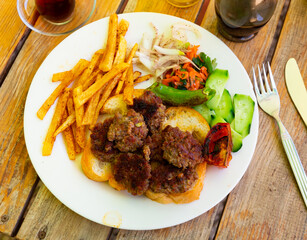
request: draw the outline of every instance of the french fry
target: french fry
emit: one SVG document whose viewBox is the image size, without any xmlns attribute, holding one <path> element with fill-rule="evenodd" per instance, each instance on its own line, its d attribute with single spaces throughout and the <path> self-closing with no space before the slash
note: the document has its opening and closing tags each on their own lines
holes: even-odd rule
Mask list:
<svg viewBox="0 0 307 240">
<path fill-rule="evenodd" d="M 68 156 L 70 160 L 75 160 L 76 157 L 75 146 L 74 138 L 72 130 L 70 126 L 63 131 L 63 136 L 66 143 L 66 149 Z M 67 110 L 65 109 L 63 117 L 64 119 L 67 118 Z"/>
<path fill-rule="evenodd" d="M 141 76 L 141 72 L 137 71 L 136 70 L 133 74 L 133 79 L 134 81 Z"/>
<path fill-rule="evenodd" d="M 66 71 L 53 74 L 52 81 L 53 82 L 63 81 L 64 80 L 68 78 L 73 78 L 73 74 L 71 70 L 70 71 Z"/>
<path fill-rule="evenodd" d="M 78 127 L 77 125 L 76 130 L 76 141 L 82 149 L 84 149 L 86 144 L 86 139 L 85 134 L 86 126 L 82 125 Z"/>
<path fill-rule="evenodd" d="M 80 75 L 81 75 L 83 71 L 87 68 L 90 62 L 84 59 L 80 59 L 76 65 L 74 66 L 72 70 L 71 70 L 74 76 L 74 78 L 75 78 Z"/>
<path fill-rule="evenodd" d="M 140 77 L 138 77 L 135 81 L 134 79 L 134 84 L 140 83 L 148 80 L 153 76 L 150 74 L 148 74 Z"/>
<path fill-rule="evenodd" d="M 127 70 L 122 74 L 122 77 L 117 86 L 117 88 L 115 94 L 120 94 L 120 92 L 121 92 L 126 78 Z M 133 47 L 126 61 L 129 65 L 132 63 L 132 60 L 138 47 L 138 46 L 137 42 Z"/>
<path fill-rule="evenodd" d="M 95 111 L 99 102 L 100 96 L 101 94 L 104 90 L 107 84 L 105 84 L 99 91 L 95 93 L 91 99 L 90 98 L 89 103 L 84 115 L 83 122 L 82 120 L 82 125 L 91 125 L 93 121 L 94 115 L 95 117 Z"/>
<path fill-rule="evenodd" d="M 101 57 L 104 51 L 103 49 L 100 49 L 94 53 L 88 67 L 85 70 L 80 77 L 76 83 L 74 87 L 78 87 L 79 85 L 83 85 L 90 77 L 90 76 L 94 70 L 94 69 L 98 64 Z"/>
<path fill-rule="evenodd" d="M 74 79 L 76 77 L 80 74 L 81 74 L 84 69 L 85 65 L 87 67 L 86 63 L 87 61 L 83 59 L 81 59 L 72 70 L 71 70 L 73 74 L 68 78 L 65 78 L 61 83 L 52 93 L 45 101 L 38 111 L 37 114 L 38 118 L 42 120 L 44 120 L 43 119 L 50 108 L 58 97 L 63 91 L 65 88 L 69 86 Z"/>
<path fill-rule="evenodd" d="M 93 118 L 92 124 L 91 125 L 91 129 L 95 123 L 96 124 L 100 111 L 112 92 L 118 82 L 121 77 L 121 74 L 119 74 L 112 80 L 111 80 L 105 88 L 103 92 L 102 96 L 95 110 L 95 114 Z"/>
<path fill-rule="evenodd" d="M 129 26 L 129 22 L 126 20 L 125 19 L 121 19 L 121 21 L 120 21 L 118 26 L 117 35 L 120 36 L 120 35 L 125 36 L 125 35 L 128 30 Z"/>
<path fill-rule="evenodd" d="M 82 88 L 85 90 L 94 83 L 99 74 L 101 74 L 102 75 L 100 70 L 98 69 L 94 71 L 87 80 L 83 83 Z"/>
<path fill-rule="evenodd" d="M 106 50 L 107 50 L 103 57 L 102 61 L 101 61 L 99 66 L 100 70 L 106 72 L 111 70 L 113 63 L 115 53 L 116 49 L 117 30 L 118 28 L 118 18 L 117 14 L 112 14 L 109 19 L 109 24 L 108 37 L 107 41 Z"/>
<path fill-rule="evenodd" d="M 73 97 L 75 110 L 77 127 L 76 128 L 76 140 L 80 147 L 83 148 L 85 147 L 86 140 L 85 139 L 85 127 L 86 126 L 82 125 L 82 121 L 84 114 L 84 105 L 78 106 L 77 107 L 76 100 L 78 97 L 82 92 L 82 85 L 74 89 L 73 90 Z"/>
<path fill-rule="evenodd" d="M 78 127 L 82 125 L 82 121 L 84 113 L 84 106 L 82 105 L 78 105 L 76 104 L 76 100 L 82 92 L 82 86 L 80 86 L 78 87 L 73 89 L 73 97 L 74 105 L 75 109 L 76 121 Z"/>
<path fill-rule="evenodd" d="M 98 78 L 94 84 L 93 84 L 86 90 L 79 95 L 74 100 L 75 107 L 79 108 L 82 105 L 86 102 L 98 91 L 102 88 L 102 86 L 108 82 L 120 73 L 126 70 L 129 66 L 129 64 L 125 63 L 120 63 L 112 68 L 112 69 L 100 78 Z M 78 121 L 77 124 L 78 126 Z"/>
<path fill-rule="evenodd" d="M 133 105 L 133 92 L 134 88 L 133 83 L 133 68 L 132 64 L 131 64 L 127 71 L 127 81 L 124 90 L 124 100 L 127 104 L 128 105 Z"/>
<path fill-rule="evenodd" d="M 42 154 L 43 156 L 47 156 L 51 154 L 55 140 L 54 133 L 58 127 L 61 123 L 66 106 L 68 98 L 70 94 L 70 89 L 65 89 L 65 91 L 61 95 L 58 100 L 54 114 L 50 125 L 48 129 L 47 134 L 43 143 Z"/>
<path fill-rule="evenodd" d="M 58 127 L 54 134 L 54 138 L 55 137 L 60 133 L 62 132 L 69 127 L 76 121 L 76 116 L 74 111 L 72 114 L 67 117 L 66 115 L 66 120 Z"/>
<path fill-rule="evenodd" d="M 116 65 L 125 61 L 126 52 L 127 46 L 127 42 L 123 35 L 120 35 L 119 38 L 119 42 L 118 47 L 114 61 L 114 65 Z"/>
<path fill-rule="evenodd" d="M 74 136 L 75 150 L 77 154 L 80 153 L 81 153 L 81 148 L 77 142 L 76 139 L 76 122 L 75 122 L 71 125 L 72 131 Z M 69 116 L 70 115 L 74 113 L 75 113 L 74 105 L 72 95 L 68 98 L 67 104 L 67 108 Z"/>
</svg>

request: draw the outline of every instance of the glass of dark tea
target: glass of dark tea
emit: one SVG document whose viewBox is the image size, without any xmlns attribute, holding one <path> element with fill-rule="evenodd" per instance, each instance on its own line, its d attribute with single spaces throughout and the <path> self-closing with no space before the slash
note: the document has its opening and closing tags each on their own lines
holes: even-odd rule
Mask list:
<svg viewBox="0 0 307 240">
<path fill-rule="evenodd" d="M 68 23 L 72 19 L 75 6 L 75 0 L 35 0 L 36 9 L 45 20 L 49 21 L 51 23 L 61 25 L 59 24 L 64 24 Z"/>
<path fill-rule="evenodd" d="M 269 21 L 273 14 L 276 8 L 277 0 L 215 0 L 215 8 L 217 16 L 218 22 L 218 29 L 221 34 L 227 39 L 232 41 L 241 42 L 247 41 L 255 37 L 259 30 Z"/>
<path fill-rule="evenodd" d="M 32 30 L 44 35 L 53 36 L 58 36 L 68 34 L 80 28 L 86 24 L 89 20 L 93 14 L 95 9 L 96 4 L 96 0 L 17 0 L 17 10 L 20 17 L 24 24 Z"/>
</svg>

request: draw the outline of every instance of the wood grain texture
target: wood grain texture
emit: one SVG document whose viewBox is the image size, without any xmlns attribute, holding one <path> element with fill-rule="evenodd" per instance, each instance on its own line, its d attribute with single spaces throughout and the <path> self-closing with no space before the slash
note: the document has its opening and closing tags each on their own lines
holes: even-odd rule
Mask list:
<svg viewBox="0 0 307 240">
<path fill-rule="evenodd" d="M 116 230 L 112 234 L 109 240 L 118 239 L 116 240 L 133 239 L 140 240 L 138 239 L 147 240 L 153 239 L 162 240 L 168 239 L 166 240 L 193 239 L 214 239 L 218 223 L 223 210 L 226 198 L 219 204 L 207 212 L 196 218 L 185 223 L 172 227 L 163 229 L 148 231 L 140 231 Z"/>
<path fill-rule="evenodd" d="M 190 21 L 194 22 L 196 18 L 200 8 L 202 4 L 202 1 L 200 1 L 195 5 L 191 7 L 187 8 L 179 8 L 175 7 L 170 4 L 165 0 L 161 1 L 162 0 L 150 0 L 152 1 L 144 0 L 129 0 L 124 11 L 125 13 L 132 12 L 154 12 L 167 14 L 183 18 Z"/>
<path fill-rule="evenodd" d="M 279 137 L 279 131 L 277 125 L 271 117 L 260 111 L 260 124 L 258 142 L 252 162 L 245 176 L 235 190 L 229 196 L 223 216 L 218 230 L 217 239 L 307 239 L 307 218 L 306 209 Z M 307 52 L 306 54 L 307 42 L 307 16 L 306 12 L 307 6 L 307 2 L 303 0 L 292 0 L 287 14 L 272 62 L 272 68 L 277 87 L 281 100 L 281 107 L 280 116 L 285 126 L 288 130 L 293 139 L 305 169 L 307 169 L 307 131 L 288 94 L 284 79 L 284 71 L 287 60 L 291 57 L 296 58 L 306 85 L 307 73 L 306 68 Z M 258 63 L 253 60 L 253 64 Z"/>
<path fill-rule="evenodd" d="M 11 61 L 15 58 L 17 53 L 16 49 L 18 45 L 23 42 L 22 39 L 28 31 L 26 27 L 20 19 L 16 9 L 16 1 L 0 1 L 0 17 L 1 21 L 0 26 L 0 87 L 4 77 L 6 74 L 9 67 Z M 11 29 L 8 31 L 6 30 Z"/>
<path fill-rule="evenodd" d="M 48 37 L 32 32 L 29 36 L 14 63 L 0 89 L 0 97 L 1 101 L 0 110 L 0 184 L 0 217 L 5 216 L 5 221 L 0 221 L 0 231 L 11 235 L 37 176 L 31 164 L 26 148 L 23 133 L 23 118 L 24 106 L 28 90 L 35 73 L 45 58 L 56 45 L 66 37 Z M 120 0 L 112 1 L 101 0 L 97 2 L 96 9 L 91 21 L 96 20 L 109 15 L 115 12 L 120 4 Z M 37 219 L 33 218 L 30 219 L 33 227 L 44 223 L 39 221 L 39 212 L 37 212 Z M 48 212 L 49 218 L 56 217 L 52 212 Z M 81 229 L 76 228 L 72 231 L 81 231 Z M 55 232 L 59 230 L 52 228 Z M 45 197 L 50 198 L 50 194 Z M 65 211 L 71 211 L 66 208 Z"/>
<path fill-rule="evenodd" d="M 19 231 L 17 237 L 21 239 L 87 239 L 107 239 L 111 228 L 103 226 L 88 220 L 80 216 L 73 212 L 56 199 L 42 183 L 37 188 L 37 194 L 29 209 L 28 213 L 26 214 L 26 218 Z"/>
</svg>

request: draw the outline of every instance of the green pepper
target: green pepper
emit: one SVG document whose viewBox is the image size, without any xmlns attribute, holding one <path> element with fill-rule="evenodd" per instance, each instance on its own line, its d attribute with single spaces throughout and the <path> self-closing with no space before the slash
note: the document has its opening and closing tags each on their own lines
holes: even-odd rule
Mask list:
<svg viewBox="0 0 307 240">
<path fill-rule="evenodd" d="M 157 96 L 161 98 L 163 102 L 169 105 L 176 106 L 182 105 L 185 106 L 195 106 L 203 103 L 211 99 L 215 94 L 215 90 L 208 87 L 201 89 L 193 91 L 186 90 L 182 90 L 167 86 L 161 83 L 155 82 L 157 83 L 152 84 L 148 89 L 149 90 L 156 94 Z"/>
</svg>

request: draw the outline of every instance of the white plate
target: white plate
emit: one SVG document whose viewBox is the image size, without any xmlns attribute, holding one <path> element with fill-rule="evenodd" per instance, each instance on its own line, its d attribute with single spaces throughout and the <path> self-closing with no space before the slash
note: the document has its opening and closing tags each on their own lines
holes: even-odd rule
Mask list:
<svg viewBox="0 0 307 240">
<path fill-rule="evenodd" d="M 54 111 L 54 105 L 49 111 L 43 121 L 37 118 L 36 113 L 45 100 L 60 83 L 51 83 L 52 74 L 58 72 L 70 69 L 77 63 L 80 58 L 90 59 L 93 53 L 105 44 L 108 25 L 108 17 L 88 25 L 73 33 L 59 44 L 48 56 L 42 64 L 33 79 L 26 101 L 24 117 L 24 128 L 26 144 L 30 158 L 37 173 L 48 189 L 64 204 L 72 210 L 84 217 L 98 223 L 123 229 L 140 230 L 145 230 L 169 227 L 188 221 L 202 214 L 213 207 L 228 195 L 243 176 L 251 160 L 256 144 L 258 133 L 258 110 L 256 106 L 250 133 L 244 140 L 242 149 L 233 155 L 230 165 L 227 169 L 220 169 L 213 166 L 209 166 L 206 174 L 204 187 L 199 200 L 186 204 L 179 205 L 173 204 L 163 205 L 150 200 L 143 196 L 135 197 L 123 191 L 119 192 L 111 188 L 105 183 L 99 183 L 89 180 L 82 172 L 79 161 L 72 161 L 68 158 L 63 141 L 62 136 L 57 137 L 51 156 L 42 157 L 42 144 L 44 139 Z M 232 95 L 237 92 L 249 95 L 255 100 L 249 77 L 241 63 L 233 53 L 223 42 L 201 27 L 194 25 L 201 32 L 201 37 L 197 38 L 193 35 L 189 36 L 189 42 L 200 45 L 200 49 L 213 58 L 217 58 L 218 68 L 228 69 L 230 77 L 226 87 Z M 154 23 L 161 32 L 169 28 L 171 24 L 178 22 L 188 22 L 172 16 L 153 13 L 131 13 L 119 15 L 119 19 L 123 18 L 131 22 L 126 37 L 129 44 L 139 43 L 143 32 L 153 32 L 149 22 Z"/>
</svg>

